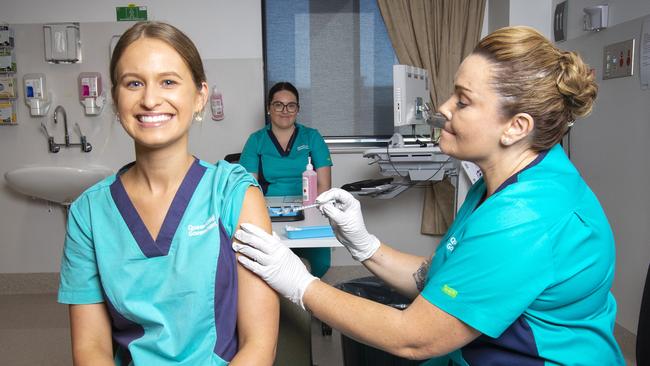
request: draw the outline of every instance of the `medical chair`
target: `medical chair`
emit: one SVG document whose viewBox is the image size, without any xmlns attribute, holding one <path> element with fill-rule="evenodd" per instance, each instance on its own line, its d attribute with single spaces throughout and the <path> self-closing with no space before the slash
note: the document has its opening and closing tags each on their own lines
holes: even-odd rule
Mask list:
<svg viewBox="0 0 650 366">
<path fill-rule="evenodd" d="M 231 154 L 227 154 L 224 158 L 224 160 L 230 163 L 238 163 L 240 159 L 241 155 L 241 153 L 233 153 Z"/>
<path fill-rule="evenodd" d="M 649 264 L 644 287 L 638 324 L 636 343 L 636 357 L 637 365 L 641 366 L 646 365 L 650 365 L 650 289 L 650 264 Z"/>
</svg>

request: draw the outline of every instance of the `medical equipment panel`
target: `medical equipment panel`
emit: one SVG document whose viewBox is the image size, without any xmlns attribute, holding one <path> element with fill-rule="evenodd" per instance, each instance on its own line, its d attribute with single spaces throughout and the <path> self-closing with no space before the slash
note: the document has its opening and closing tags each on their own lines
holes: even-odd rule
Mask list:
<svg viewBox="0 0 650 366">
<path fill-rule="evenodd" d="M 423 115 L 423 110 L 425 103 L 430 103 L 428 70 L 407 65 L 393 65 L 394 126 L 397 127 L 409 125 L 423 124 L 427 123 Z"/>
<path fill-rule="evenodd" d="M 385 176 L 391 176 L 398 179 L 390 183 L 357 192 L 358 195 L 369 195 L 379 198 L 392 198 L 419 182 L 432 181 L 439 181 L 448 175 L 457 176 L 457 161 L 441 152 L 439 146 L 428 145 L 424 147 L 417 146 L 393 147 L 389 145 L 385 148 L 378 148 L 366 150 L 362 156 L 373 160 L 370 164 L 378 164 L 381 174 Z"/>
</svg>

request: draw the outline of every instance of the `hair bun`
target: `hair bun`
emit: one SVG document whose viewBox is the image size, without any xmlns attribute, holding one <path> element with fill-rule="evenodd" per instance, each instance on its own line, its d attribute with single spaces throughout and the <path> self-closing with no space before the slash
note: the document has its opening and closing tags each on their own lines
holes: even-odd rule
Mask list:
<svg viewBox="0 0 650 366">
<path fill-rule="evenodd" d="M 594 80 L 594 75 L 588 65 L 583 62 L 579 55 L 574 52 L 568 51 L 562 53 L 559 59 L 559 66 L 561 70 L 557 80 L 558 91 L 564 96 L 567 107 L 570 113 L 570 121 L 586 116 L 591 112 L 594 101 L 597 95 L 598 87 Z"/>
</svg>

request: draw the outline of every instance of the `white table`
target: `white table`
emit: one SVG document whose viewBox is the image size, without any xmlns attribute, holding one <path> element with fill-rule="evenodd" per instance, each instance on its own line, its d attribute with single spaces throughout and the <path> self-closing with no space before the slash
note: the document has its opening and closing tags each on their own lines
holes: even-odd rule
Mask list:
<svg viewBox="0 0 650 366">
<path fill-rule="evenodd" d="M 291 248 L 310 248 L 333 247 L 342 247 L 343 245 L 334 237 L 315 238 L 295 239 L 289 239 L 286 234 L 285 227 L 288 226 L 296 227 L 329 225 L 329 221 L 317 209 L 313 208 L 305 211 L 305 220 L 298 221 L 278 222 L 272 222 L 272 229 L 281 239 L 282 243 Z M 282 203 L 295 203 L 300 204 L 301 197 L 297 196 L 288 196 L 284 197 L 267 197 L 267 205 L 274 207 L 282 206 Z"/>
</svg>

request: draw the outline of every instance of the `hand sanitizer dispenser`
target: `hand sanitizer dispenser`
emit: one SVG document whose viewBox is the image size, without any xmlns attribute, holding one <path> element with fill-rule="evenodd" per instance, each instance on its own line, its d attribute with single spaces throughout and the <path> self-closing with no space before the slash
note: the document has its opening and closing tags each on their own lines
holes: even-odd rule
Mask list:
<svg viewBox="0 0 650 366">
<path fill-rule="evenodd" d="M 35 73 L 31 74 L 25 74 L 23 78 L 24 84 L 25 103 L 30 107 L 30 115 L 33 117 L 42 116 L 46 116 L 49 110 L 50 102 L 49 93 L 46 88 L 46 79 L 44 74 L 40 73 Z"/>
<path fill-rule="evenodd" d="M 105 98 L 102 83 L 101 74 L 97 72 L 83 72 L 78 76 L 79 94 L 80 103 L 84 106 L 84 111 L 86 115 L 100 115 L 103 109 Z"/>
</svg>

